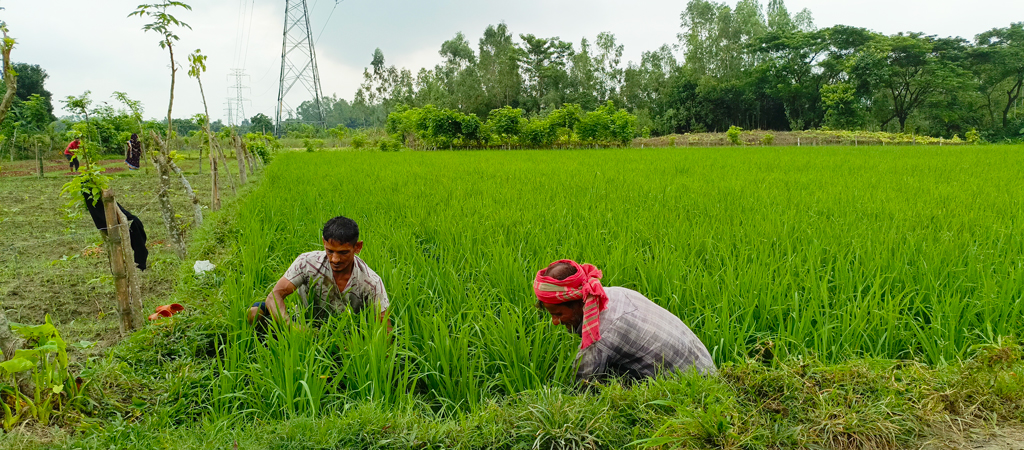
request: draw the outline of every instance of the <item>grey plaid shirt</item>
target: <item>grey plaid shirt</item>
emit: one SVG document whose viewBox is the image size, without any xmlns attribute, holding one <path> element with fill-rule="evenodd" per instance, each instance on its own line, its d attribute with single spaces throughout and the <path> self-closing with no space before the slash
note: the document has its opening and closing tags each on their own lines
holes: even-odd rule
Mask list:
<svg viewBox="0 0 1024 450">
<path fill-rule="evenodd" d="M 677 317 L 637 292 L 623 287 L 604 287 L 609 299 L 607 309 L 600 313 L 600 340 L 578 352 L 576 359 L 578 365 L 577 380 L 590 380 L 618 376 L 636 379 L 653 376 L 663 372 L 689 369 L 694 367 L 703 374 L 715 373 L 716 369 L 708 350 L 695 334 Z"/>
</svg>

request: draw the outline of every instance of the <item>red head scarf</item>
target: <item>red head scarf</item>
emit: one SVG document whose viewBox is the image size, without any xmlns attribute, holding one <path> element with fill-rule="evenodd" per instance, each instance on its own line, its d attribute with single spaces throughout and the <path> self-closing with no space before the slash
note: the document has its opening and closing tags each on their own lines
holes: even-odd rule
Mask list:
<svg viewBox="0 0 1024 450">
<path fill-rule="evenodd" d="M 543 275 L 547 269 L 538 270 L 534 283 L 534 291 L 539 301 L 548 304 L 559 304 L 571 301 L 584 300 L 581 350 L 586 348 L 593 343 L 600 340 L 600 318 L 599 313 L 607 308 L 608 298 L 600 282 L 603 273 L 590 263 L 581 265 L 571 260 L 560 260 L 555 263 L 566 263 L 576 268 L 577 272 L 564 280 L 560 280 Z"/>
</svg>

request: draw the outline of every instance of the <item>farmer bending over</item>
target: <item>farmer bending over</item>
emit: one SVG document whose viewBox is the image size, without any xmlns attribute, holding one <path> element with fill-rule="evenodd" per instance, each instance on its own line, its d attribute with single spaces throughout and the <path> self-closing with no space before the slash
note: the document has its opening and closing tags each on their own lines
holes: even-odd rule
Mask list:
<svg viewBox="0 0 1024 450">
<path fill-rule="evenodd" d="M 276 284 L 264 303 L 259 301 L 248 310 L 249 322 L 269 317 L 283 323 L 291 323 L 284 299 L 294 292 L 298 292 L 303 305 L 312 309 L 314 319 L 323 319 L 327 315 L 348 310 L 359 312 L 368 306 L 378 312 L 381 319 L 386 319 L 386 313 L 389 303 L 381 278 L 357 255 L 363 248 L 356 222 L 346 217 L 339 216 L 328 220 L 322 231 L 324 250 L 300 254 Z"/>
<path fill-rule="evenodd" d="M 569 331 L 582 336 L 582 342 L 576 357 L 578 380 L 590 381 L 613 377 L 636 379 L 655 376 L 659 373 L 688 370 L 692 367 L 703 374 L 715 373 L 716 369 L 708 351 L 699 339 L 679 318 L 637 292 L 623 287 L 601 287 L 602 272 L 589 263 L 581 265 L 571 260 L 559 260 L 537 273 L 534 283 L 534 291 L 539 300 L 537 305 L 550 313 L 554 325 L 564 325 Z"/>
<path fill-rule="evenodd" d="M 79 171 L 79 161 L 76 153 L 80 148 L 80 139 L 77 138 L 70 142 L 63 153 L 64 157 L 69 161 L 69 170 L 74 171 Z"/>
</svg>

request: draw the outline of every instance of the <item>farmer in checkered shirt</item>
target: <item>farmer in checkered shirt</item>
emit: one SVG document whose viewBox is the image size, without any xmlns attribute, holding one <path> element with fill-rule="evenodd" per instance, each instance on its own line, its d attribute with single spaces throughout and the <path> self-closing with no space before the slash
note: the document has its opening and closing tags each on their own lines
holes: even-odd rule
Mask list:
<svg viewBox="0 0 1024 450">
<path fill-rule="evenodd" d="M 611 377 L 638 379 L 655 376 L 661 373 L 694 369 L 703 374 L 715 373 L 716 369 L 708 350 L 695 334 L 677 317 L 637 292 L 623 287 L 603 287 L 600 282 L 601 271 L 589 264 L 581 265 L 571 260 L 559 260 L 538 272 L 534 282 L 534 290 L 538 300 L 538 306 L 550 312 L 553 325 L 564 325 L 571 332 L 582 335 L 582 342 L 576 357 L 578 380 L 597 381 Z"/>
<path fill-rule="evenodd" d="M 265 301 L 256 303 L 249 309 L 248 316 L 250 323 L 268 317 L 287 324 L 291 321 L 284 299 L 293 293 L 297 293 L 303 307 L 311 309 L 313 319 L 324 319 L 328 315 L 349 311 L 357 313 L 369 307 L 382 320 L 387 320 L 388 297 L 381 279 L 357 254 L 361 252 L 364 243 L 359 240 L 359 231 L 356 222 L 346 217 L 339 216 L 329 220 L 324 226 L 322 233 L 324 250 L 300 254 L 277 283 Z"/>
</svg>

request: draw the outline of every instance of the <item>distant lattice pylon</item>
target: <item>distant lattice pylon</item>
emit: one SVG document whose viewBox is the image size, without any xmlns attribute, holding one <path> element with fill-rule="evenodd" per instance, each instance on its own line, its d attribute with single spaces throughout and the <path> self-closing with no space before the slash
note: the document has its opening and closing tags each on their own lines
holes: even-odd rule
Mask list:
<svg viewBox="0 0 1024 450">
<path fill-rule="evenodd" d="M 234 78 L 235 83 L 232 87 L 235 95 L 227 100 L 234 105 L 234 120 L 229 120 L 229 124 L 235 126 L 240 125 L 246 118 L 244 107 L 244 103 L 250 100 L 244 96 L 244 91 L 249 88 L 243 84 L 243 78 L 247 77 L 243 69 L 232 69 L 229 77 Z"/>
<path fill-rule="evenodd" d="M 275 125 L 275 134 L 281 135 L 282 129 L 282 112 L 286 109 L 295 109 L 286 105 L 285 98 L 296 84 L 301 85 L 313 99 L 318 112 L 318 126 L 325 126 L 326 118 L 321 101 L 322 93 L 317 65 L 306 0 L 285 0 L 285 16 L 282 46 L 281 67 Z"/>
</svg>

